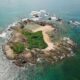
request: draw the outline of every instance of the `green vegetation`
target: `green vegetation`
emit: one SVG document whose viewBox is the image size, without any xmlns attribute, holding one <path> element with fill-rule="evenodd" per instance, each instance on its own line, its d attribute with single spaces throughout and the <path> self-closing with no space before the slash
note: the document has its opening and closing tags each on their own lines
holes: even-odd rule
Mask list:
<svg viewBox="0 0 80 80">
<path fill-rule="evenodd" d="M 28 42 L 28 49 L 36 48 L 43 49 L 47 47 L 47 45 L 44 41 L 43 38 L 42 31 L 37 32 L 33 33 L 28 31 L 22 30 L 22 34 L 27 38 Z"/>
<path fill-rule="evenodd" d="M 16 54 L 19 54 L 23 52 L 25 48 L 24 44 L 23 44 L 19 42 L 15 42 L 11 44 L 11 47 Z"/>
</svg>

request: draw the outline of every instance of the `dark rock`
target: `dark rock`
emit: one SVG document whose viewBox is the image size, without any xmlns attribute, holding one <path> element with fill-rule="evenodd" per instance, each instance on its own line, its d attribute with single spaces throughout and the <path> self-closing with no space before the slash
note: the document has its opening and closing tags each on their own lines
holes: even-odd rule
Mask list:
<svg viewBox="0 0 80 80">
<path fill-rule="evenodd" d="M 51 16 L 50 18 L 47 19 L 50 20 L 51 20 Z"/>
</svg>

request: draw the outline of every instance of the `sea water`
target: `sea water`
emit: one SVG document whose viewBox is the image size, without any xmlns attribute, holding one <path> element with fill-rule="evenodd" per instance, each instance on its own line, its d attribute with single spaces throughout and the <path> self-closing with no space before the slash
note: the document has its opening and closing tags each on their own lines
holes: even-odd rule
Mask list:
<svg viewBox="0 0 80 80">
<path fill-rule="evenodd" d="M 15 65 L 9 60 L 6 57 L 3 53 L 1 47 L 1 45 L 6 41 L 0 38 L 0 80 L 80 80 L 80 26 L 76 26 L 68 24 L 65 21 L 65 24 L 56 24 L 60 34 L 58 34 L 59 38 L 61 36 L 65 36 L 69 37 L 73 40 L 74 40 L 77 45 L 77 46 L 74 50 L 75 56 L 70 58 L 68 58 L 53 65 L 49 64 L 39 64 L 36 66 L 32 66 L 28 68 L 27 67 L 23 68 L 18 67 Z M 54 15 L 54 13 L 59 17 L 65 20 L 66 21 L 70 21 L 68 20 L 73 19 L 79 21 L 80 21 L 80 0 L 0 0 L 0 32 L 6 28 L 7 28 L 8 25 L 14 22 L 23 18 L 31 16 L 29 14 L 29 13 L 34 10 L 40 10 L 42 9 L 47 11 L 52 15 Z"/>
</svg>

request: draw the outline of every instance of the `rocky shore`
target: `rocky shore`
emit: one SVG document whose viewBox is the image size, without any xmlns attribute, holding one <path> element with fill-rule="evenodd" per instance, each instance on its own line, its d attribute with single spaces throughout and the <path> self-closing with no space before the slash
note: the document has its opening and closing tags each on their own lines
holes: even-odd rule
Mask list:
<svg viewBox="0 0 80 80">
<path fill-rule="evenodd" d="M 2 47 L 3 51 L 7 58 L 13 61 L 13 63 L 14 63 L 19 66 L 24 66 L 28 64 L 34 64 L 47 62 L 52 63 L 52 64 L 61 60 L 67 57 L 70 57 L 74 55 L 73 48 L 74 50 L 75 44 L 70 38 L 65 37 L 63 38 L 55 44 L 54 43 L 54 42 L 51 42 L 51 46 L 52 44 L 53 43 L 54 45 L 55 46 L 50 48 L 52 49 L 46 49 L 47 47 L 45 49 L 35 48 L 35 47 L 31 49 L 27 48 L 28 44 L 28 39 L 20 32 L 23 30 L 30 31 L 28 32 L 33 32 L 33 30 L 30 30 L 26 28 L 27 24 L 32 24 L 33 28 L 34 27 L 33 23 L 36 24 L 41 28 L 42 28 L 42 34 L 43 32 L 43 28 L 41 27 L 44 27 L 44 31 L 48 36 L 48 28 L 47 30 L 46 25 L 53 27 L 51 29 L 55 28 L 54 29 L 53 31 L 56 29 L 53 25 L 52 23 L 42 22 L 44 21 L 40 22 L 42 21 L 35 21 L 28 19 L 24 20 L 23 20 L 19 22 L 15 25 L 10 27 L 10 28 L 7 30 L 12 31 L 11 36 L 11 37 Z M 25 49 L 24 50 L 17 54 L 12 48 L 12 44 L 14 43 L 18 43 L 19 42 L 25 46 L 23 46 L 21 47 Z M 21 49 L 20 47 L 20 49 L 19 52 Z M 43 36 L 44 38 L 44 35 Z M 48 47 L 48 44 L 47 45 Z"/>
</svg>

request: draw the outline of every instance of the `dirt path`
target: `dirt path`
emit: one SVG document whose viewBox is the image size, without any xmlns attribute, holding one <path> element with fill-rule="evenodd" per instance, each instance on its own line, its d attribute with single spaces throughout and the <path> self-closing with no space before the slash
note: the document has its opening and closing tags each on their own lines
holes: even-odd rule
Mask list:
<svg viewBox="0 0 80 80">
<path fill-rule="evenodd" d="M 47 33 L 55 29 L 51 26 L 49 25 L 45 25 L 47 26 L 42 26 L 39 28 L 32 31 L 35 32 L 42 31 L 43 34 L 43 38 L 45 42 L 48 46 L 45 50 L 50 50 L 55 48 L 55 44 L 54 46 L 53 42 L 51 42 L 49 35 Z"/>
</svg>

